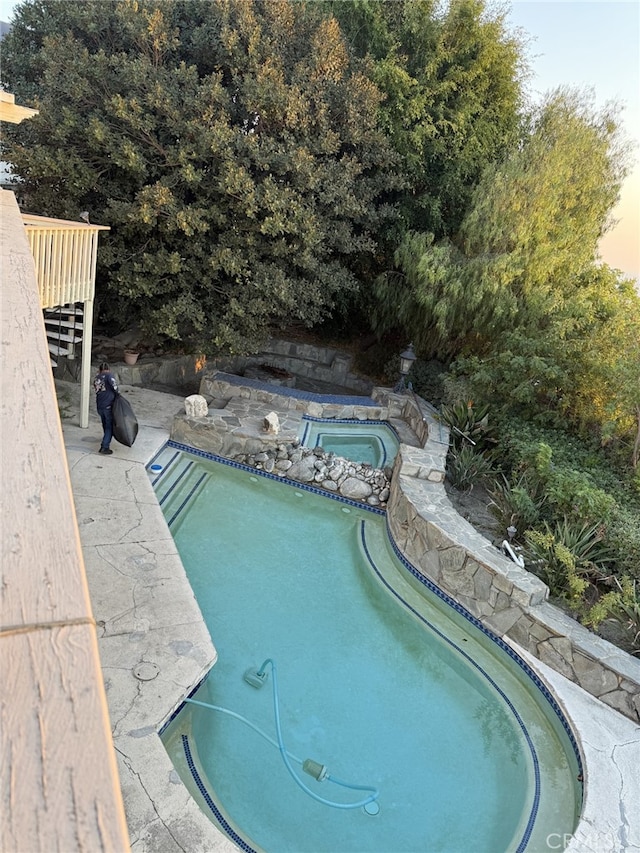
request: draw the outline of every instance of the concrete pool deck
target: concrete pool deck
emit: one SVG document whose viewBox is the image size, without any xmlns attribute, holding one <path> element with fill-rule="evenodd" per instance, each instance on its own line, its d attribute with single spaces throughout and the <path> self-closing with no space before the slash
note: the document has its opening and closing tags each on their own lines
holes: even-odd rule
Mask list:
<svg viewBox="0 0 640 853">
<path fill-rule="evenodd" d="M 167 440 L 174 416 L 184 411 L 184 397 L 128 386 L 121 388 L 137 414 L 141 431 L 132 449 L 112 442 L 113 456 L 97 455 L 102 429 L 92 408 L 88 430 L 77 426 L 79 385 L 57 382 L 62 414 L 63 433 L 93 611 L 98 627 L 99 647 L 132 850 L 142 853 L 233 851 L 239 849 L 219 831 L 197 807 L 174 770 L 156 732 L 173 710 L 216 660 L 216 653 L 185 575 L 178 553 L 154 494 L 146 466 Z M 573 839 L 550 835 L 547 849 L 604 853 L 640 851 L 640 727 L 519 648 L 519 653 L 541 674 L 564 705 L 583 749 L 586 777 L 583 817 Z"/>
</svg>

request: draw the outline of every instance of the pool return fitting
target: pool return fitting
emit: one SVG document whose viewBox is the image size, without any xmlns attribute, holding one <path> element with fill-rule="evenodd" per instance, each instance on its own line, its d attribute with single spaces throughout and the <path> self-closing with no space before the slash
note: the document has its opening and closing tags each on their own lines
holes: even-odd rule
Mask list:
<svg viewBox="0 0 640 853">
<path fill-rule="evenodd" d="M 308 758 L 303 761 L 287 751 L 285 747 L 281 730 L 276 665 L 272 658 L 267 658 L 259 669 L 251 668 L 246 670 L 243 677 L 246 682 L 256 689 L 260 689 L 266 682 L 268 678 L 267 666 L 271 667 L 274 714 L 277 742 L 252 722 L 238 713 L 222 707 L 189 698 L 184 699 L 186 703 L 197 705 L 229 715 L 243 722 L 279 750 L 284 764 L 295 783 L 313 799 L 330 807 L 341 809 L 353 809 L 362 807 L 368 815 L 376 815 L 379 811 L 379 804 L 376 802 L 379 796 L 378 790 L 371 786 L 358 785 L 346 782 L 331 775 L 325 765 L 312 759 Z M 340 786 L 354 790 L 369 792 L 369 796 L 354 803 L 340 803 L 321 797 L 304 784 L 291 765 L 291 759 L 302 766 L 303 771 L 310 775 L 318 781 L 330 781 Z"/>
</svg>

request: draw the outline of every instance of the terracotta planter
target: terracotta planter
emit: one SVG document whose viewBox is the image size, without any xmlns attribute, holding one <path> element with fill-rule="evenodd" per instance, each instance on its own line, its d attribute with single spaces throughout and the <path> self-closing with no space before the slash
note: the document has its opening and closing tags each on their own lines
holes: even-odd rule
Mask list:
<svg viewBox="0 0 640 853">
<path fill-rule="evenodd" d="M 138 352 L 130 350 L 124 350 L 124 360 L 127 365 L 134 365 L 137 361 L 139 354 Z"/>
</svg>

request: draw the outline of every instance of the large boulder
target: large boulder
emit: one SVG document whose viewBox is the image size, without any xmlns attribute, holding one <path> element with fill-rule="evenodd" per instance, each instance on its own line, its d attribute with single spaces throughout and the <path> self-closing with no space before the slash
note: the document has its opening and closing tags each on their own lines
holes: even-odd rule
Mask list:
<svg viewBox="0 0 640 853">
<path fill-rule="evenodd" d="M 309 483 L 313 481 L 317 472 L 314 464 L 315 460 L 315 456 L 309 456 L 302 458 L 299 462 L 294 462 L 287 472 L 287 477 L 300 482 Z"/>
<path fill-rule="evenodd" d="M 356 477 L 349 477 L 340 485 L 340 494 L 348 498 L 356 500 L 366 500 L 372 493 L 373 489 L 369 483 Z"/>
</svg>

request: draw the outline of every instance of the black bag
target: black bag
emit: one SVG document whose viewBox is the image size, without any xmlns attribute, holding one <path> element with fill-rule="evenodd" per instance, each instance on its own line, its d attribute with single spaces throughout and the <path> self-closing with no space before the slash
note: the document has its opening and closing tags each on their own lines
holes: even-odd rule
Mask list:
<svg viewBox="0 0 640 853">
<path fill-rule="evenodd" d="M 113 425 L 113 437 L 120 443 L 131 448 L 135 440 L 138 432 L 138 423 L 135 415 L 129 402 L 118 393 L 112 405 Z"/>
</svg>

